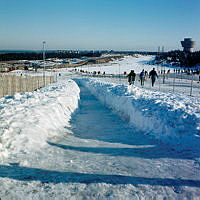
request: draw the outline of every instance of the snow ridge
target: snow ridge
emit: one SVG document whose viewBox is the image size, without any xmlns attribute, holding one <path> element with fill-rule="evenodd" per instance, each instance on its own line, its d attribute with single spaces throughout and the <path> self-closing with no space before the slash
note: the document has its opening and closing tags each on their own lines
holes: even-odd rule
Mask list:
<svg viewBox="0 0 200 200">
<path fill-rule="evenodd" d="M 75 111 L 78 106 L 78 102 L 80 97 L 80 90 L 78 86 L 74 81 L 70 80 L 64 81 L 60 81 L 33 92 L 22 93 L 18 93 L 13 96 L 7 96 L 0 99 L 0 122 L 1 120 L 0 129 L 0 156 L 7 156 L 8 152 L 27 152 L 34 148 L 34 149 L 39 150 L 39 148 L 46 144 L 46 138 L 54 136 L 58 134 L 62 134 L 67 131 L 66 127 L 69 126 L 69 121 L 71 117 L 71 113 Z"/>
<path fill-rule="evenodd" d="M 124 118 L 129 120 L 132 125 L 137 128 L 144 132 L 145 134 L 150 135 L 159 140 L 165 143 L 173 145 L 178 149 L 186 149 L 190 148 L 195 149 L 195 148 L 199 149 L 200 145 L 200 101 L 196 98 L 192 98 L 169 93 L 158 92 L 147 90 L 133 86 L 129 86 L 106 83 L 107 82 L 100 82 L 96 80 L 84 79 L 82 81 L 85 86 L 89 88 L 92 93 L 104 104 L 108 106 Z"/>
</svg>

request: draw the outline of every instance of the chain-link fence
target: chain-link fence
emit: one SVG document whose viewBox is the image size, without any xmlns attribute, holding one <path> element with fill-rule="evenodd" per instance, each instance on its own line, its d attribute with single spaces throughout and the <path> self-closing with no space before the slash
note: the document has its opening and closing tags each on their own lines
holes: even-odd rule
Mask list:
<svg viewBox="0 0 200 200">
<path fill-rule="evenodd" d="M 40 76 L 31 76 L 27 75 L 23 76 L 10 75 L 2 73 L 0 73 L 0 98 L 7 95 L 12 95 L 18 92 L 30 92 L 49 84 L 54 82 L 54 77 L 52 76 L 44 76 L 46 77 Z"/>
<path fill-rule="evenodd" d="M 152 88 L 152 83 L 151 79 L 147 76 L 143 86 L 142 87 L 140 83 L 140 79 L 139 74 L 136 79 L 136 84 L 137 86 L 158 91 L 176 93 L 180 93 L 191 96 L 195 96 L 200 97 L 200 86 L 199 75 L 191 74 L 181 74 L 172 73 L 168 74 L 159 74 L 157 79 L 155 82 L 154 86 Z"/>
<path fill-rule="evenodd" d="M 152 83 L 150 77 L 149 79 L 148 74 L 145 78 L 144 84 L 142 87 L 140 80 L 139 74 L 136 75 L 136 78 L 134 84 L 136 86 L 157 91 L 167 92 L 176 93 L 181 93 L 190 96 L 200 97 L 200 76 L 197 74 L 176 73 L 175 73 L 170 73 L 166 74 L 158 74 L 158 78 L 157 78 L 153 87 L 152 88 Z M 106 74 L 98 73 L 100 74 L 84 73 L 79 73 L 82 75 L 90 77 L 96 77 L 103 78 L 108 82 L 113 82 L 121 84 L 128 84 L 128 80 L 127 75 L 117 74 L 119 75 Z"/>
</svg>

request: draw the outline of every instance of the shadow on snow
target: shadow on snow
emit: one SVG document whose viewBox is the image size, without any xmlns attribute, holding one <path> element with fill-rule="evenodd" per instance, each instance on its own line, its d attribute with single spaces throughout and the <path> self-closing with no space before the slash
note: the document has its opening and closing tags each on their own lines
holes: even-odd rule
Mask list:
<svg viewBox="0 0 200 200">
<path fill-rule="evenodd" d="M 149 159 L 165 158 L 182 159 L 192 159 L 195 157 L 193 156 L 192 156 L 191 152 L 185 152 L 187 151 L 181 152 L 177 152 L 172 150 L 174 149 L 167 150 L 169 149 L 161 149 L 160 147 L 156 146 L 149 146 L 145 147 L 140 146 L 129 148 L 124 148 L 118 147 L 120 148 L 110 147 L 91 147 L 71 146 L 67 145 L 52 143 L 53 142 L 48 142 L 49 145 L 55 146 L 59 148 L 61 148 L 65 150 L 70 150 L 74 151 L 87 152 L 95 154 L 106 154 L 112 156 L 118 156 L 133 157 L 137 157 Z"/>
<path fill-rule="evenodd" d="M 88 184 L 95 183 L 118 184 L 131 184 L 135 185 L 142 184 L 156 186 L 156 185 L 163 186 L 181 186 L 200 187 L 200 181 L 198 180 L 186 180 L 180 179 L 158 178 L 136 177 L 120 175 L 113 175 L 91 174 L 84 173 L 68 172 L 64 172 L 47 170 L 34 168 L 31 168 L 19 166 L 15 163 L 10 166 L 6 166 L 0 165 L 0 177 L 3 178 L 8 178 L 17 180 L 22 181 L 40 181 L 43 183 L 83 183 Z"/>
</svg>

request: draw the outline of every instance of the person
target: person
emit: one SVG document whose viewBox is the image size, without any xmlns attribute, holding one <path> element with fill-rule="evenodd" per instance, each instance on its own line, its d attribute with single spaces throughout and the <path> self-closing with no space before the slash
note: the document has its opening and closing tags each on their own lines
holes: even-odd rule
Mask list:
<svg viewBox="0 0 200 200">
<path fill-rule="evenodd" d="M 135 70 L 131 70 L 131 71 L 128 75 L 128 79 L 129 85 L 134 84 L 135 79 L 136 75 L 134 71 Z"/>
<path fill-rule="evenodd" d="M 168 79 L 170 73 L 170 69 L 167 70 L 167 74 L 166 78 Z"/>
<path fill-rule="evenodd" d="M 141 87 L 142 86 L 144 86 L 144 83 L 145 75 L 144 68 L 140 74 Z"/>
<path fill-rule="evenodd" d="M 158 79 L 157 71 L 156 73 L 155 68 L 152 69 L 154 70 L 151 70 L 149 74 L 149 78 L 151 78 L 152 83 L 152 87 L 153 87 L 157 76 Z"/>
</svg>

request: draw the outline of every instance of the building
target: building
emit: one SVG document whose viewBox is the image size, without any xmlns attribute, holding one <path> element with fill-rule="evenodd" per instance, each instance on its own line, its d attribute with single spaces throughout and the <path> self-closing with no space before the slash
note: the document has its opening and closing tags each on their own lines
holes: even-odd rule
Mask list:
<svg viewBox="0 0 200 200">
<path fill-rule="evenodd" d="M 181 41 L 181 44 L 183 48 L 184 53 L 185 52 L 192 52 L 193 47 L 194 49 L 195 41 L 192 41 L 192 38 L 184 38 L 184 41 Z"/>
</svg>

